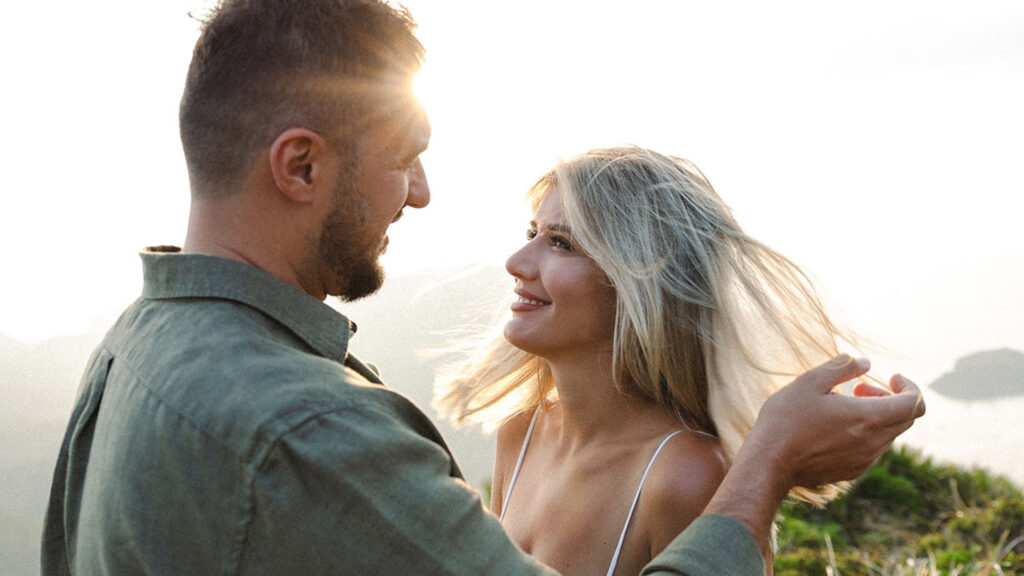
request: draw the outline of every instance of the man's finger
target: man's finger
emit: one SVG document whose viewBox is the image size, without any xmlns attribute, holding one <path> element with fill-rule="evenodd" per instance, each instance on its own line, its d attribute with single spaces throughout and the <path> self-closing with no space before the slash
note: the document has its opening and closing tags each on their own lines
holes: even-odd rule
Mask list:
<svg viewBox="0 0 1024 576">
<path fill-rule="evenodd" d="M 801 386 L 809 386 L 822 392 L 829 392 L 839 384 L 862 375 L 870 369 L 870 362 L 864 358 L 853 358 L 847 354 L 842 354 L 810 370 L 795 380 L 794 384 L 800 383 Z"/>
<path fill-rule="evenodd" d="M 910 403 L 912 407 L 913 418 L 919 418 L 925 414 L 926 408 L 922 392 L 918 386 L 911 380 L 900 374 L 896 374 L 890 380 L 890 386 L 896 395 L 904 398 L 905 402 Z"/>
<path fill-rule="evenodd" d="M 925 404 L 918 388 L 912 383 L 908 381 L 909 386 L 904 387 L 898 392 L 888 397 L 870 398 L 861 398 L 862 408 L 868 409 L 874 412 L 877 416 L 876 422 L 883 427 L 900 427 L 904 430 L 912 425 L 916 419 L 925 414 Z"/>
</svg>

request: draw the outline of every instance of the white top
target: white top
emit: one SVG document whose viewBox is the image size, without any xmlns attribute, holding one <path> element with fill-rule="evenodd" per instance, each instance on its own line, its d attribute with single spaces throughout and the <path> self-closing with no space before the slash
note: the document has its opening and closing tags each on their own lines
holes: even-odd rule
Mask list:
<svg viewBox="0 0 1024 576">
<path fill-rule="evenodd" d="M 626 534 L 641 493 L 642 489 L 652 465 L 668 440 L 683 430 L 677 430 L 664 437 L 652 455 L 643 473 L 625 521 L 606 576 L 611 576 L 614 572 L 624 541 Z M 503 520 L 516 481 L 524 459 L 540 411 L 539 407 L 534 413 L 526 433 L 521 450 L 506 493 L 504 499 L 499 519 Z"/>
</svg>

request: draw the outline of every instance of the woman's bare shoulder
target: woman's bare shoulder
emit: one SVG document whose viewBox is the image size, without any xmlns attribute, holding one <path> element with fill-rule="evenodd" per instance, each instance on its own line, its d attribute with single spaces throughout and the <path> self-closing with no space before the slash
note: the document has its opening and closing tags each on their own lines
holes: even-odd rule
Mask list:
<svg viewBox="0 0 1024 576">
<path fill-rule="evenodd" d="M 499 426 L 496 432 L 495 453 L 491 490 L 491 510 L 496 514 L 500 514 L 508 480 L 511 476 L 533 415 L 533 411 L 525 411 L 516 414 Z"/>
<path fill-rule="evenodd" d="M 496 435 L 496 448 L 499 453 L 512 451 L 517 457 L 533 416 L 533 410 L 519 412 L 503 423 L 497 428 Z"/>
<path fill-rule="evenodd" d="M 685 431 L 671 438 L 665 445 L 651 469 L 643 489 L 640 505 L 652 548 L 652 555 L 657 553 L 702 512 L 722 481 L 728 469 L 728 463 L 721 446 L 716 438 L 689 431 Z"/>
</svg>

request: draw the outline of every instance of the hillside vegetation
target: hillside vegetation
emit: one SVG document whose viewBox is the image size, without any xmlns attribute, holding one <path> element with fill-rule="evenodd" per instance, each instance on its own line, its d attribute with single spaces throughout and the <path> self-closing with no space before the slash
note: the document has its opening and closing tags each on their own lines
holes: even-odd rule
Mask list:
<svg viewBox="0 0 1024 576">
<path fill-rule="evenodd" d="M 993 476 L 980 469 L 966 470 L 952 465 L 936 464 L 913 449 L 901 448 L 888 451 L 854 486 L 850 492 L 821 510 L 800 502 L 786 502 L 780 514 L 779 551 L 774 565 L 777 576 L 816 575 L 870 575 L 975 576 L 1005 574 L 1024 575 L 1024 496 L 1019 488 L 1004 478 Z"/>
</svg>

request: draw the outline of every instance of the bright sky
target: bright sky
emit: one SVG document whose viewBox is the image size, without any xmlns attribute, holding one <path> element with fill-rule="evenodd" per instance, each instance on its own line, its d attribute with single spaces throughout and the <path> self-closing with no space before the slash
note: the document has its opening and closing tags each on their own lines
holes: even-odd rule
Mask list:
<svg viewBox="0 0 1024 576">
<path fill-rule="evenodd" d="M 854 326 L 905 356 L 900 365 L 925 383 L 951 368 L 956 358 L 985 348 L 1024 348 L 1024 160 L 1024 5 L 1016 2 L 661 2 L 408 0 L 429 57 L 419 85 L 433 122 L 433 143 L 424 158 L 434 198 L 427 210 L 411 212 L 392 229 L 387 264 L 392 275 L 467 263 L 500 264 L 522 239 L 525 224 L 523 192 L 556 159 L 599 146 L 633 143 L 689 158 L 700 166 L 749 231 L 807 267 Z M 187 216 L 187 181 L 177 133 L 177 104 L 197 27 L 186 11 L 203 8 L 202 0 L 75 2 L 17 2 L 5 8 L 0 46 L 4 79 L 2 168 L 0 333 L 32 341 L 108 323 L 140 291 L 139 247 L 182 242 Z"/>
</svg>

